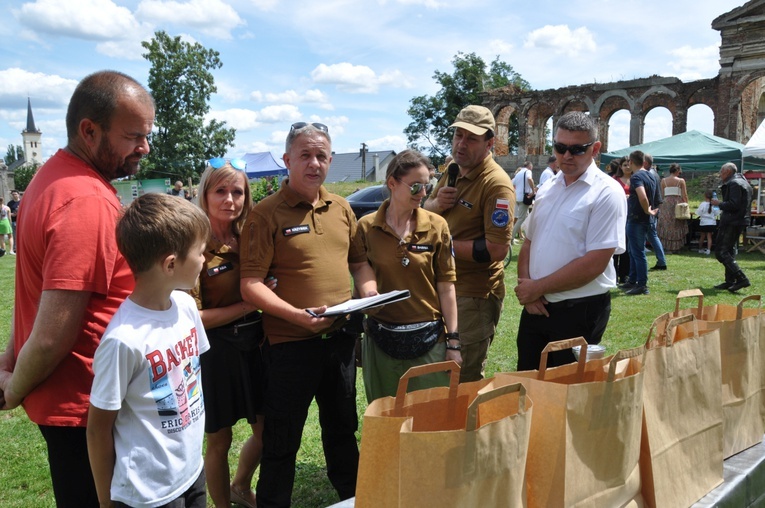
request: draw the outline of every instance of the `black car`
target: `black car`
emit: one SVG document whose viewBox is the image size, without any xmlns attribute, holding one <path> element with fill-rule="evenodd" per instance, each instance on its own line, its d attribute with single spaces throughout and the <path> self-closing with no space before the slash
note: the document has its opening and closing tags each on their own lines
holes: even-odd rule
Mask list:
<svg viewBox="0 0 765 508">
<path fill-rule="evenodd" d="M 355 214 L 357 219 L 374 212 L 379 208 L 384 200 L 388 198 L 389 193 L 385 185 L 374 185 L 358 190 L 346 197 L 346 198 Z"/>
</svg>

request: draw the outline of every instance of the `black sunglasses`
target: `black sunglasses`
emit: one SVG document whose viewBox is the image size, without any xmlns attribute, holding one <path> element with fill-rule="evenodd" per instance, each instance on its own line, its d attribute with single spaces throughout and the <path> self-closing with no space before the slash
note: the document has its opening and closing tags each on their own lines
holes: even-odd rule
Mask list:
<svg viewBox="0 0 765 508">
<path fill-rule="evenodd" d="M 560 143 L 554 143 L 554 148 L 557 153 L 561 155 L 565 155 L 566 151 L 570 152 L 572 156 L 578 156 L 584 154 L 590 146 L 594 144 L 595 141 L 589 143 L 580 145 L 567 145 Z"/>
<path fill-rule="evenodd" d="M 290 133 L 294 132 L 293 131 L 301 129 L 309 125 L 309 123 L 304 122 L 297 122 L 292 124 L 290 129 Z M 328 133 L 328 127 L 321 123 L 310 123 L 314 127 L 319 130 L 325 133 Z"/>
<path fill-rule="evenodd" d="M 414 196 L 420 193 L 423 188 L 426 190 L 426 193 L 430 193 L 433 188 L 433 184 L 429 183 L 424 184 L 417 182 L 410 185 L 407 184 L 398 178 L 394 178 L 405 186 L 409 188 L 411 195 Z"/>
</svg>

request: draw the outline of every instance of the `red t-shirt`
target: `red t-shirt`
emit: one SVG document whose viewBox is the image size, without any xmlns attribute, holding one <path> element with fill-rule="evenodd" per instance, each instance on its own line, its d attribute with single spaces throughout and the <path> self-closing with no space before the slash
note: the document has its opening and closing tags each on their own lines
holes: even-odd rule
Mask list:
<svg viewBox="0 0 765 508">
<path fill-rule="evenodd" d="M 24 240 L 19 246 L 16 270 L 14 330 L 16 356 L 31 334 L 42 291 L 47 290 L 89 291 L 93 293 L 85 313 L 80 334 L 74 347 L 47 379 L 24 398 L 24 407 L 31 420 L 40 425 L 65 426 L 85 426 L 93 377 L 92 363 L 95 350 L 107 325 L 121 303 L 133 291 L 134 281 L 131 271 L 116 246 L 115 226 L 122 209 L 115 189 L 98 173 L 81 159 L 60 149 L 38 172 L 28 187 L 19 209 L 18 231 Z"/>
</svg>

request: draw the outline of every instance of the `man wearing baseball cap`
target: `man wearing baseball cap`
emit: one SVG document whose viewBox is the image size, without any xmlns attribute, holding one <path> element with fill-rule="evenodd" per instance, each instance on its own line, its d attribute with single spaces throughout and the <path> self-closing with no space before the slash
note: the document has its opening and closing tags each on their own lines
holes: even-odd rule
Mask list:
<svg viewBox="0 0 765 508">
<path fill-rule="evenodd" d="M 455 129 L 452 142 L 452 156 L 459 169 L 456 180 L 452 181 L 447 175 L 441 179 L 424 206 L 428 210 L 441 214 L 446 219 L 453 238 L 453 250 L 456 260 L 457 279 L 456 288 L 462 359 L 461 382 L 478 380 L 482 378 L 488 349 L 492 341 L 501 312 L 505 293 L 503 261 L 507 254 L 511 240 L 515 191 L 509 176 L 493 159 L 491 152 L 495 141 L 495 119 L 490 110 L 482 106 L 470 105 L 463 109 L 450 127 Z"/>
</svg>

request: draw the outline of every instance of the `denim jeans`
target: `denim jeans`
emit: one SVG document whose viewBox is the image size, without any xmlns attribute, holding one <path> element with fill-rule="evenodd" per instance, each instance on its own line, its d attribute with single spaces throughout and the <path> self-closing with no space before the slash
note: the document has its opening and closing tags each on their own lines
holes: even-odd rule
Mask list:
<svg viewBox="0 0 765 508">
<path fill-rule="evenodd" d="M 645 243 L 650 231 L 651 225 L 647 223 L 630 222 L 628 221 L 626 225 L 626 234 L 630 257 L 630 281 L 636 283 L 640 286 L 645 286 L 647 283 L 647 261 L 645 251 Z"/>
<path fill-rule="evenodd" d="M 649 225 L 648 237 L 647 238 L 652 247 L 657 259 L 656 265 L 660 266 L 667 266 L 665 254 L 663 248 L 661 241 L 658 236 L 656 226 L 656 220 Z"/>
</svg>

